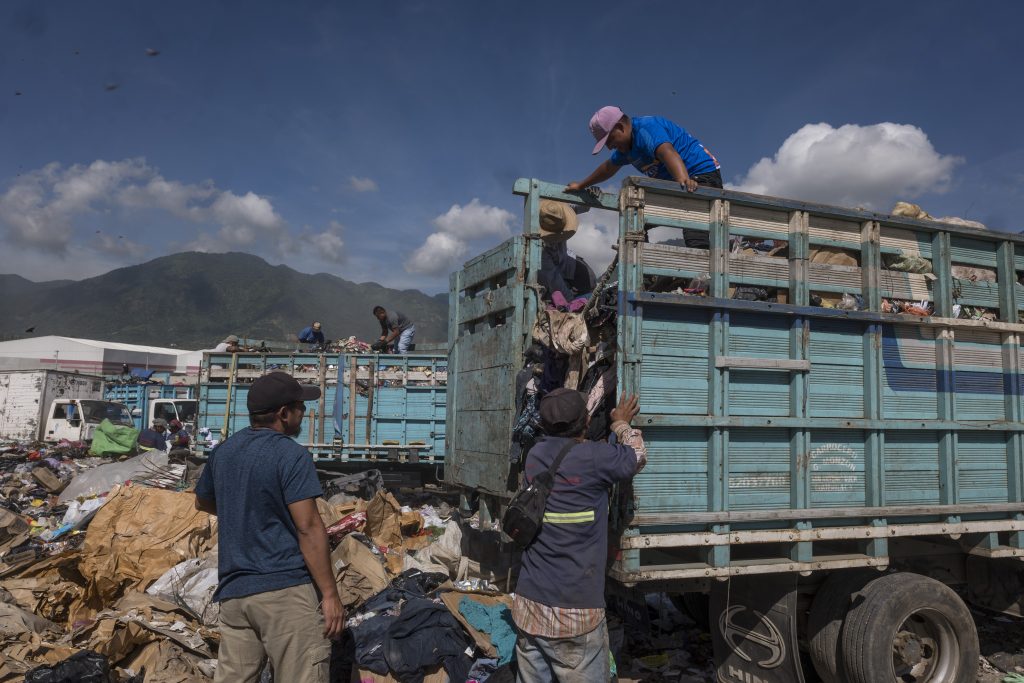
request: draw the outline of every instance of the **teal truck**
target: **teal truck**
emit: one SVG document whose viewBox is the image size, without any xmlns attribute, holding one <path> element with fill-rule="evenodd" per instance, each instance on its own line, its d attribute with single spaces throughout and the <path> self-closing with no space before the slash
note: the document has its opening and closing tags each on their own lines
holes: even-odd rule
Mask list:
<svg viewBox="0 0 1024 683">
<path fill-rule="evenodd" d="M 140 430 L 151 426 L 154 420 L 159 418 L 168 421 L 179 420 L 190 434 L 194 434 L 198 406 L 194 386 L 169 384 L 134 384 L 108 380 L 105 387 L 104 398 L 109 401 L 117 401 L 128 407 L 135 427 Z"/>
<path fill-rule="evenodd" d="M 308 402 L 304 422 L 296 440 L 312 451 L 319 467 L 343 470 L 372 468 L 401 471 L 435 482 L 443 464 L 446 420 L 447 355 L 428 349 L 410 354 L 269 352 L 265 353 L 205 353 L 200 372 L 197 446 L 202 452 L 249 424 L 246 401 L 252 380 L 270 371 L 284 371 L 302 383 L 316 385 L 322 390 L 320 399 Z"/>
<path fill-rule="evenodd" d="M 613 306 L 618 390 L 639 395 L 641 411 L 634 424 L 643 429 L 649 457 L 645 470 L 613 492 L 610 584 L 618 595 L 655 590 L 679 594 L 687 605 L 708 605 L 719 681 L 726 683 L 802 682 L 811 667 L 824 682 L 883 683 L 902 681 L 957 683 L 975 680 L 979 650 L 977 632 L 965 603 L 1020 616 L 1024 582 L 1024 386 L 1022 380 L 1024 237 L 946 223 L 707 188 L 691 193 L 664 181 L 630 177 L 617 194 L 564 193 L 564 185 L 520 178 L 513 191 L 524 198 L 524 232 L 472 260 L 451 276 L 446 481 L 477 502 L 485 524 L 497 520 L 520 475 L 510 438 L 516 417 L 515 385 L 539 310 L 544 310 L 536 285 L 542 250 L 538 227 L 538 203 L 547 198 L 599 211 L 619 225 L 615 262 L 598 289 Z M 682 230 L 707 233 L 709 249 L 687 248 Z"/>
</svg>

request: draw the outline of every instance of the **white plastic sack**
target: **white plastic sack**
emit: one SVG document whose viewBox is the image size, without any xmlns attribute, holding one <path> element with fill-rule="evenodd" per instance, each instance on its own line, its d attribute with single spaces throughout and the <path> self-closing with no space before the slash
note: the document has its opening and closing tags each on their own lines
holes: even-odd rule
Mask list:
<svg viewBox="0 0 1024 683">
<path fill-rule="evenodd" d="M 69 524 L 76 525 L 90 513 L 95 510 L 99 509 L 106 502 L 106 498 L 90 498 L 81 503 L 77 500 L 73 500 L 68 504 L 68 508 L 62 520 L 62 524 Z"/>
<path fill-rule="evenodd" d="M 200 621 L 207 626 L 215 626 L 219 621 L 219 604 L 211 600 L 218 584 L 217 556 L 215 553 L 202 558 L 186 560 L 171 568 L 146 589 L 147 593 L 176 604 L 182 604 L 199 617 Z"/>
<path fill-rule="evenodd" d="M 406 555 L 403 565 L 404 569 L 414 568 L 424 572 L 435 572 L 446 573 L 453 579 L 459 575 L 462 558 L 461 547 L 463 532 L 457 521 L 452 519 L 445 526 L 445 532 L 432 544 L 418 551 Z"/>
<path fill-rule="evenodd" d="M 120 462 L 116 462 L 83 471 L 75 476 L 59 497 L 59 501 L 63 503 L 82 497 L 90 497 L 110 491 L 114 486 L 130 480 L 153 474 L 155 470 L 168 468 L 168 455 L 160 451 L 150 451 L 140 455 Z"/>
</svg>

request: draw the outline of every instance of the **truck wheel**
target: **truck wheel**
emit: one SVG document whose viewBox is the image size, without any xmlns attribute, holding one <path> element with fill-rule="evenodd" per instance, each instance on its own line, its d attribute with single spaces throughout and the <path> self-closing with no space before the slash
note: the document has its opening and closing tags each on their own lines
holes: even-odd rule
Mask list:
<svg viewBox="0 0 1024 683">
<path fill-rule="evenodd" d="M 833 572 L 825 580 L 815 595 L 808 615 L 807 628 L 808 651 L 815 669 L 824 683 L 842 683 L 839 674 L 839 646 L 843 621 L 852 603 L 853 595 L 880 574 L 875 570 L 850 570 Z"/>
<path fill-rule="evenodd" d="M 710 596 L 706 593 L 687 592 L 679 594 L 671 594 L 670 599 L 675 607 L 681 612 L 692 618 L 698 627 L 705 631 L 710 631 L 710 619 L 709 615 L 710 607 Z"/>
<path fill-rule="evenodd" d="M 850 610 L 843 624 L 841 651 L 844 672 L 849 683 L 972 683 L 976 680 L 979 654 L 978 636 L 972 616 L 957 594 L 939 581 L 912 573 L 896 573 L 875 579 L 860 591 L 862 597 Z"/>
</svg>

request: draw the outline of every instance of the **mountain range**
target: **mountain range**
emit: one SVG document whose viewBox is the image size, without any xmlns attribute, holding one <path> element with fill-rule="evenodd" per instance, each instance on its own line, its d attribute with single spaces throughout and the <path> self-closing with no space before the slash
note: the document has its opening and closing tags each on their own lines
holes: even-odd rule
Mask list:
<svg viewBox="0 0 1024 683">
<path fill-rule="evenodd" d="M 283 265 L 273 266 L 257 256 L 244 253 L 210 253 L 188 252 L 166 256 L 80 281 L 64 280 L 34 282 L 16 275 L 0 275 L 0 338 L 55 335 L 187 349 L 211 348 L 230 334 L 249 339 L 294 340 L 299 330 L 318 319 L 328 340 L 353 336 L 372 343 L 380 334 L 380 327 L 371 310 L 376 305 L 402 312 L 416 324 L 416 342 L 445 342 L 447 335 L 448 294 L 430 296 L 417 290 L 393 290 L 374 283 L 355 283 L 327 273 L 305 274 Z"/>
</svg>

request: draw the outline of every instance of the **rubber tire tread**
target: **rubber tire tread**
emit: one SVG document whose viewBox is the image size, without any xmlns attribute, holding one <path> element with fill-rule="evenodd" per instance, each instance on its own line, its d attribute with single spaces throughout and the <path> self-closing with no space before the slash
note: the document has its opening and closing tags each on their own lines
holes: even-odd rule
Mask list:
<svg viewBox="0 0 1024 683">
<path fill-rule="evenodd" d="M 817 672 L 823 683 L 843 683 L 839 673 L 840 663 L 840 640 L 844 619 L 853 601 L 853 594 L 859 591 L 872 580 L 880 576 L 878 570 L 855 570 L 835 571 L 826 578 L 815 595 L 808 614 L 807 627 L 807 635 L 808 653 Z"/>
<path fill-rule="evenodd" d="M 892 658 L 892 646 L 891 633 L 907 615 L 915 609 L 926 606 L 944 612 L 950 620 L 960 642 L 959 665 L 954 680 L 944 680 L 940 683 L 975 683 L 980 650 L 975 623 L 968 608 L 954 591 L 937 580 L 921 575 L 907 572 L 890 574 L 877 578 L 862 588 L 843 624 L 840 648 L 845 679 L 849 683 L 876 683 L 888 679 Z"/>
</svg>

